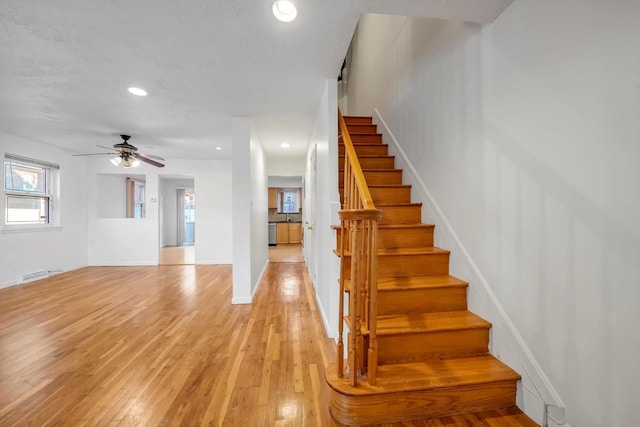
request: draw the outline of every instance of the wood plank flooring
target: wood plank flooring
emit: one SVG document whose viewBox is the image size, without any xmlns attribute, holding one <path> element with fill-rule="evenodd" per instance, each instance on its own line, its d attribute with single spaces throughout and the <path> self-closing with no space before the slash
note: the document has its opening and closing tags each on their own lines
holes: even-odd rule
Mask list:
<svg viewBox="0 0 640 427">
<path fill-rule="evenodd" d="M 302 245 L 298 244 L 282 244 L 275 246 L 269 246 L 269 260 L 271 263 L 280 262 L 303 262 Z"/>
<path fill-rule="evenodd" d="M 159 265 L 174 265 L 195 264 L 195 246 L 167 246 L 160 248 L 160 258 Z"/>
<path fill-rule="evenodd" d="M 303 263 L 274 263 L 269 265 L 253 305 L 231 305 L 231 266 L 213 266 L 91 267 L 57 275 L 41 281 L 0 290 L 0 426 L 91 426 L 114 425 L 141 426 L 334 426 L 328 411 L 329 390 L 324 379 L 324 369 L 335 358 L 335 344 L 326 337 L 315 303 L 315 296 Z M 522 415 L 514 408 L 512 413 L 486 413 L 384 426 L 490 426 L 531 425 L 517 422 Z"/>
</svg>

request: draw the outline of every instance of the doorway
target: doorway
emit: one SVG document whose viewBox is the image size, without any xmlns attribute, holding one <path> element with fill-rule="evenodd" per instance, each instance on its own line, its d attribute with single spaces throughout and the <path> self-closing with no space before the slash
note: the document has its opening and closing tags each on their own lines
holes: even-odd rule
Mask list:
<svg viewBox="0 0 640 427">
<path fill-rule="evenodd" d="M 178 188 L 176 197 L 177 203 L 177 231 L 178 235 L 177 240 L 177 246 L 193 246 L 195 242 L 195 192 L 191 189 Z"/>
<path fill-rule="evenodd" d="M 193 177 L 187 176 L 166 175 L 159 178 L 160 212 L 159 230 L 160 234 L 160 252 L 159 265 L 195 264 L 196 242 L 196 226 L 194 181 Z"/>
</svg>

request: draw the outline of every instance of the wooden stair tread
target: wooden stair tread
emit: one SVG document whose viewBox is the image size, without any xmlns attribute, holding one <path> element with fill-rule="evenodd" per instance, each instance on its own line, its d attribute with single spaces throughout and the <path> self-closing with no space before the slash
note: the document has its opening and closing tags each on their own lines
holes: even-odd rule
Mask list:
<svg viewBox="0 0 640 427">
<path fill-rule="evenodd" d="M 350 396 L 358 396 L 406 392 L 414 390 L 427 390 L 465 386 L 498 382 L 510 382 L 520 380 L 520 375 L 496 358 L 488 354 L 470 357 L 445 359 L 437 359 L 418 362 L 383 365 L 378 366 L 377 383 L 373 386 L 368 383 L 365 376 L 359 383 L 357 387 L 351 387 L 344 379 L 337 376 L 336 364 L 332 364 L 327 368 L 325 376 L 331 388 L 342 394 Z"/>
<path fill-rule="evenodd" d="M 401 229 L 422 228 L 432 229 L 436 227 L 434 224 L 418 223 L 400 223 L 398 224 L 378 224 L 378 229 Z M 332 225 L 331 228 L 335 230 L 341 229 L 341 225 Z"/>
<path fill-rule="evenodd" d="M 385 229 L 400 229 L 421 228 L 428 228 L 430 229 L 435 228 L 435 224 L 415 223 L 402 223 L 398 224 L 378 224 L 378 229 L 384 228 Z"/>
<path fill-rule="evenodd" d="M 376 208 L 389 207 L 396 207 L 413 206 L 417 206 L 421 207 L 423 203 L 419 202 L 397 202 L 395 203 L 377 203 L 375 204 Z"/>
<path fill-rule="evenodd" d="M 378 278 L 378 291 L 393 290 L 417 289 L 424 288 L 458 287 L 468 287 L 468 283 L 452 276 L 413 276 L 409 277 L 389 278 Z"/>
<path fill-rule="evenodd" d="M 390 169 L 373 168 L 370 168 L 366 169 L 362 169 L 362 171 L 366 173 L 369 172 L 380 172 L 385 173 L 392 172 L 396 173 L 401 172 L 404 170 L 402 169 L 396 169 L 398 168 Z"/>
<path fill-rule="evenodd" d="M 445 254 L 449 254 L 451 251 L 433 246 L 424 247 L 406 248 L 386 248 L 378 249 L 378 257 L 383 256 L 411 255 L 422 255 Z M 351 251 L 345 251 L 345 256 L 351 256 Z M 341 254 L 334 248 L 334 253 L 339 256 Z"/>
<path fill-rule="evenodd" d="M 378 256 L 410 255 L 433 254 L 449 254 L 451 251 L 433 246 L 428 247 L 408 248 L 386 248 L 378 250 Z M 351 256 L 351 251 L 345 251 L 345 256 Z M 334 252 L 339 254 L 334 248 Z"/>
<path fill-rule="evenodd" d="M 468 288 L 468 283 L 452 276 L 411 276 L 409 277 L 386 277 L 378 278 L 377 289 L 380 292 L 410 290 L 427 289 L 450 288 Z M 346 292 L 350 292 L 351 283 L 350 279 L 345 279 L 344 288 Z"/>
<path fill-rule="evenodd" d="M 360 154 L 359 153 L 358 158 L 395 158 L 395 156 L 389 155 L 380 155 L 364 154 Z M 344 154 L 340 154 L 339 157 L 340 158 L 344 159 L 345 155 Z M 381 145 L 379 144 L 364 144 L 367 145 Z"/>
<path fill-rule="evenodd" d="M 447 312 L 417 313 L 413 313 L 377 316 L 377 336 L 396 334 L 423 332 L 448 331 L 453 330 L 482 328 L 487 329 L 491 327 L 491 323 L 485 320 L 471 312 L 464 310 L 459 311 Z M 362 335 L 368 335 L 368 330 L 363 328 Z"/>
</svg>

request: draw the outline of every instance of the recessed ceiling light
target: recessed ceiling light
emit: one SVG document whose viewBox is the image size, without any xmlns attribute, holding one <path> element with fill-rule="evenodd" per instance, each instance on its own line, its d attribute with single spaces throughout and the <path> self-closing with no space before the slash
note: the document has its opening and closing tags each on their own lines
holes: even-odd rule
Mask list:
<svg viewBox="0 0 640 427">
<path fill-rule="evenodd" d="M 130 93 L 139 96 L 147 96 L 147 92 L 143 89 L 135 87 L 129 87 L 128 90 Z"/>
<path fill-rule="evenodd" d="M 215 147 L 216 150 L 222 150 L 222 147 Z"/>
<path fill-rule="evenodd" d="M 272 10 L 275 17 L 283 22 L 290 22 L 294 20 L 297 15 L 297 11 L 295 5 L 291 1 L 287 0 L 276 0 L 273 4 Z"/>
<path fill-rule="evenodd" d="M 281 145 L 281 147 L 285 148 L 289 148 L 290 146 L 290 144 L 286 142 L 283 142 Z"/>
</svg>

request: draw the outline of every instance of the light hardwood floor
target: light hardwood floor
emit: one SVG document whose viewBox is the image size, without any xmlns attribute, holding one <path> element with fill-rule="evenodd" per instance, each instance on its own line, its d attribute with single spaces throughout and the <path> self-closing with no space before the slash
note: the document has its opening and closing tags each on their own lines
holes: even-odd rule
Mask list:
<svg viewBox="0 0 640 427">
<path fill-rule="evenodd" d="M 160 265 L 174 265 L 195 264 L 195 246 L 167 246 L 160 248 Z"/>
<path fill-rule="evenodd" d="M 328 410 L 329 391 L 324 378 L 324 369 L 335 358 L 335 345 L 325 335 L 315 301 L 315 296 L 303 263 L 274 263 L 269 265 L 252 305 L 231 305 L 231 266 L 90 267 L 62 274 L 41 281 L 0 290 L 0 426 L 90 426 L 113 425 L 142 426 L 333 426 Z M 510 421 L 513 415 L 495 413 L 463 416 L 393 425 L 398 426 L 492 426 L 521 425 Z"/>
<path fill-rule="evenodd" d="M 271 263 L 278 262 L 303 262 L 302 245 L 298 244 L 288 244 L 290 245 L 285 245 L 269 246 L 269 260 Z"/>
</svg>

